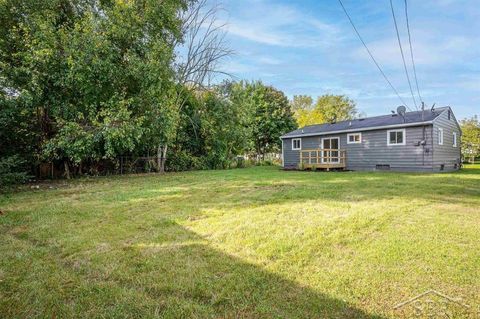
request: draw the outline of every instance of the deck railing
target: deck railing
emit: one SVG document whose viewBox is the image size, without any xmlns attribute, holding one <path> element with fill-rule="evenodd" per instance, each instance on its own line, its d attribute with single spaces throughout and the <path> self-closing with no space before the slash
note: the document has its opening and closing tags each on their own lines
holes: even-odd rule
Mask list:
<svg viewBox="0 0 480 319">
<path fill-rule="evenodd" d="M 300 162 L 302 167 L 309 168 L 344 168 L 346 165 L 346 151 L 342 149 L 306 149 L 300 151 Z"/>
</svg>

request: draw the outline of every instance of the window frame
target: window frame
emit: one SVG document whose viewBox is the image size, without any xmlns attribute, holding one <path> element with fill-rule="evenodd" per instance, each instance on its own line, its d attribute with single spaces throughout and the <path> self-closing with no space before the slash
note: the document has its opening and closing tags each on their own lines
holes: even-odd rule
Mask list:
<svg viewBox="0 0 480 319">
<path fill-rule="evenodd" d="M 404 128 L 402 129 L 397 129 L 387 130 L 387 146 L 402 146 L 406 145 L 406 129 Z M 393 132 L 402 132 L 403 136 L 403 140 L 402 143 L 390 143 L 390 133 Z"/>
<path fill-rule="evenodd" d="M 292 141 L 292 150 L 301 150 L 302 148 L 302 139 L 300 138 L 293 138 Z M 299 147 L 297 148 L 295 148 L 295 142 L 293 141 L 299 141 Z"/>
<path fill-rule="evenodd" d="M 438 145 L 443 145 L 444 143 L 444 132 L 443 128 L 440 128 L 439 126 L 438 131 Z"/>
<path fill-rule="evenodd" d="M 452 132 L 453 140 L 453 145 L 451 146 L 456 147 L 457 147 L 458 142 L 457 141 L 457 132 Z"/>
<path fill-rule="evenodd" d="M 348 133 L 347 136 L 347 144 L 361 144 L 362 142 L 362 133 L 360 132 L 356 133 Z M 350 140 L 350 136 L 356 136 L 358 135 L 359 137 L 359 141 L 355 141 L 355 139 L 352 143 Z"/>
</svg>

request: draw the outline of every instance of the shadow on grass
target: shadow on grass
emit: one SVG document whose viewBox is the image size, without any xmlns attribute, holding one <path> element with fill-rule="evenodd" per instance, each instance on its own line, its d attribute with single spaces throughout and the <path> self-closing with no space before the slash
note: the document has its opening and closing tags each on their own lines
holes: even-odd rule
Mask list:
<svg viewBox="0 0 480 319">
<path fill-rule="evenodd" d="M 28 265 L 18 264 L 12 269 L 4 268 L 5 275 L 0 283 L 0 317 L 11 318 L 54 318 L 94 317 L 99 318 L 294 318 L 359 318 L 380 319 L 385 317 L 367 313 L 342 300 L 326 295 L 265 270 L 261 266 L 249 263 L 211 247 L 205 239 L 172 221 L 165 219 L 153 227 L 153 231 L 149 237 L 137 240 L 127 239 L 121 243 L 99 244 L 97 249 L 72 253 L 66 246 L 64 251 L 45 243 L 31 242 L 31 250 L 44 257 L 29 261 Z M 24 275 L 13 275 L 18 271 Z"/>
<path fill-rule="evenodd" d="M 162 308 L 155 310 L 163 317 L 184 317 L 261 318 L 277 317 L 282 318 L 383 318 L 379 316 L 366 313 L 341 300 L 333 298 L 266 271 L 260 267 L 246 262 L 211 247 L 198 235 L 173 222 L 168 222 L 158 227 L 159 239 L 151 242 L 134 242 L 129 245 L 129 257 L 123 260 L 122 273 L 118 279 L 131 278 L 129 286 L 139 282 L 145 283 L 137 288 L 141 290 L 152 300 L 163 299 Z M 131 263 L 138 263 L 140 259 L 149 263 L 136 268 Z"/>
<path fill-rule="evenodd" d="M 77 200 L 82 206 L 73 212 L 84 213 L 81 225 L 72 221 L 72 211 L 46 213 L 51 226 L 64 230 L 70 225 L 79 243 L 95 236 L 109 244 L 98 251 L 75 247 L 67 241 L 60 251 L 54 249 L 54 243 L 65 241 L 58 233 L 46 234 L 28 245 L 33 251 L 40 250 L 41 254 L 32 258 L 34 266 L 11 257 L 4 259 L 13 262 L 10 268 L 3 268 L 4 275 L 0 293 L 0 316 L 21 318 L 25 305 L 43 306 L 44 311 L 38 317 L 74 317 L 86 312 L 92 317 L 137 317 L 190 318 L 227 317 L 262 318 L 266 317 L 301 318 L 382 318 L 377 315 L 367 313 L 342 300 L 329 296 L 267 271 L 260 265 L 251 264 L 212 247 L 205 239 L 170 220 L 203 214 L 204 209 L 249 208 L 272 204 L 300 203 L 310 200 L 329 202 L 353 202 L 400 198 L 406 201 L 419 197 L 433 201 L 447 202 L 478 203 L 479 188 L 478 169 L 465 169 L 458 173 L 439 174 L 341 173 L 287 173 L 270 169 L 254 170 L 236 172 L 228 171 L 226 180 L 219 178 L 221 172 L 185 174 L 180 182 L 169 178 L 159 187 L 157 177 L 149 178 L 147 182 L 137 179 L 137 184 L 129 188 L 127 177 L 121 180 L 123 189 L 110 184 L 88 190 L 97 195 L 81 195 L 82 190 L 72 189 L 73 194 L 79 193 Z M 74 276 L 78 273 L 78 288 L 66 291 L 65 286 L 72 286 L 61 275 Z M 30 278 L 9 276 L 20 268 L 27 273 L 35 273 Z M 44 270 L 34 265 L 51 262 L 52 266 Z M 47 283 L 49 288 L 45 295 L 37 289 Z M 34 238 L 41 233 L 42 229 L 24 236 Z M 105 238 L 97 234 L 97 229 L 105 230 Z M 7 218 L 14 220 L 15 214 L 6 214 Z M 37 283 L 36 290 L 29 287 L 30 283 Z M 45 198 L 46 204 L 51 205 L 51 198 Z M 117 247 L 119 242 L 125 242 L 125 246 Z M 57 272 L 57 267 L 63 267 L 63 272 Z M 51 307 L 48 300 L 55 300 Z"/>
</svg>

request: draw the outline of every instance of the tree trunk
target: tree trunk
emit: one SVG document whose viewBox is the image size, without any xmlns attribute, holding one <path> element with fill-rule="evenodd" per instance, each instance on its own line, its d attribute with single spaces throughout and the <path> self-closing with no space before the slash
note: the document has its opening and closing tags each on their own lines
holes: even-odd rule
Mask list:
<svg viewBox="0 0 480 319">
<path fill-rule="evenodd" d="M 165 170 L 165 166 L 167 155 L 167 145 L 165 145 L 163 149 L 162 159 L 162 163 L 161 168 L 160 167 L 162 174 Z"/>
<path fill-rule="evenodd" d="M 157 150 L 157 171 L 160 172 L 161 162 L 161 155 L 162 145 L 159 144 Z"/>
<path fill-rule="evenodd" d="M 167 150 L 167 145 L 164 145 L 164 146 L 160 144 L 157 149 L 157 164 L 158 172 L 160 173 L 164 173 L 165 171 L 165 166 Z"/>
<path fill-rule="evenodd" d="M 64 161 L 64 167 L 65 173 L 64 173 L 66 178 L 69 179 L 71 178 L 70 173 L 68 162 L 69 161 Z"/>
</svg>

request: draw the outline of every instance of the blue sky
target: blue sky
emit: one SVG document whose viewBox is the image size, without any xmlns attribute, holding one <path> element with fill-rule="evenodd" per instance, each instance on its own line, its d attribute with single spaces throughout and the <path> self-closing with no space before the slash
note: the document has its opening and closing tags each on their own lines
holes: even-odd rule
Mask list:
<svg viewBox="0 0 480 319">
<path fill-rule="evenodd" d="M 223 70 L 232 74 L 238 79 L 261 80 L 282 90 L 290 97 L 299 94 L 307 94 L 315 97 L 326 93 L 345 94 L 356 101 L 358 109 L 370 116 L 387 113 L 401 103 L 382 77 L 368 56 L 345 16 L 337 0 L 304 0 L 300 1 L 272 0 L 217 0 L 224 9 L 220 20 L 227 22 L 227 42 L 236 54 L 224 62 Z M 480 4 L 478 0 L 467 1 L 457 0 L 409 0 L 409 17 L 420 92 L 429 107 L 435 102 L 438 106 L 451 105 L 459 119 L 480 113 Z M 412 109 L 413 104 L 404 72 L 388 0 L 374 1 L 342 0 L 365 41 L 393 84 Z M 403 0 L 394 0 L 404 49 L 408 49 Z M 407 62 L 410 62 L 409 51 L 406 51 Z"/>
</svg>

